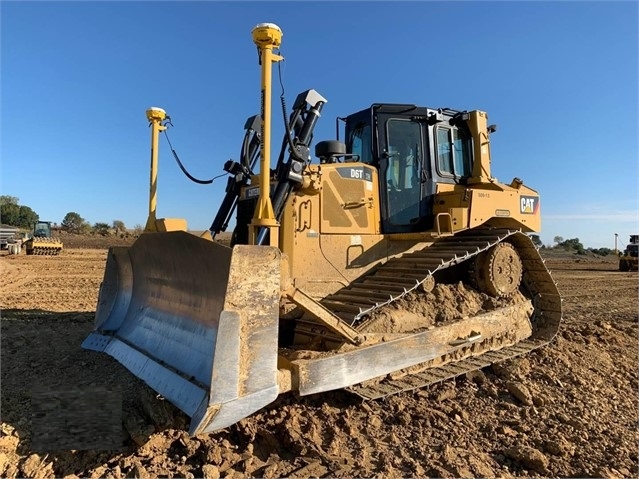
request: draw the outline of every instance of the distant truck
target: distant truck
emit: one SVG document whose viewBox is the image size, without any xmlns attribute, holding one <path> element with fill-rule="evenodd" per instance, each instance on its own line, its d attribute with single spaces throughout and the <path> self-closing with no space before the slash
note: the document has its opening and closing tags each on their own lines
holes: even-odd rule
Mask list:
<svg viewBox="0 0 639 479">
<path fill-rule="evenodd" d="M 639 235 L 630 235 L 629 242 L 624 251 L 620 256 L 619 261 L 619 271 L 635 271 L 639 269 Z"/>
<path fill-rule="evenodd" d="M 0 225 L 0 249 L 4 250 L 8 248 L 8 244 L 14 241 L 18 236 L 19 229 L 15 227 L 7 225 Z"/>
</svg>

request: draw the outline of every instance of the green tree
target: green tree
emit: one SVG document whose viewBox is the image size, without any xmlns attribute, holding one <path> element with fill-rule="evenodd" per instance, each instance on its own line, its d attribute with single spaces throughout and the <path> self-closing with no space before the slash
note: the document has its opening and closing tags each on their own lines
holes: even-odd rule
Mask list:
<svg viewBox="0 0 639 479">
<path fill-rule="evenodd" d="M 105 236 L 109 235 L 109 231 L 110 227 L 108 223 L 96 222 L 93 227 L 93 231 L 98 234 Z"/>
<path fill-rule="evenodd" d="M 22 205 L 19 208 L 18 218 L 19 222 L 19 226 L 25 228 L 31 228 L 35 222 L 39 221 L 39 215 L 34 212 L 30 207 Z"/>
<path fill-rule="evenodd" d="M 538 248 L 543 247 L 543 243 L 539 235 L 535 234 L 531 234 L 530 237 L 532 241 Z"/>
<path fill-rule="evenodd" d="M 19 207 L 17 204 L 7 203 L 3 203 L 0 207 L 0 214 L 1 222 L 8 225 L 15 226 L 19 226 Z"/>
<path fill-rule="evenodd" d="M 138 224 L 136 224 L 134 228 L 134 234 L 137 238 L 138 237 L 143 233 L 144 229 L 144 228 L 142 225 Z"/>
<path fill-rule="evenodd" d="M 566 250 L 574 250 L 578 254 L 585 254 L 585 250 L 583 245 L 578 238 L 574 238 L 568 239 L 558 244 L 558 246 L 562 247 Z"/>
<path fill-rule="evenodd" d="M 126 228 L 124 222 L 120 220 L 113 220 L 112 225 L 112 226 L 116 233 L 117 234 L 126 232 Z"/>
<path fill-rule="evenodd" d="M 613 250 L 609 248 L 604 247 L 602 248 L 597 248 L 599 249 L 592 248 L 588 248 L 588 251 L 590 251 L 595 254 L 602 256 L 607 256 L 613 254 Z"/>
<path fill-rule="evenodd" d="M 563 237 L 559 236 L 555 236 L 553 240 L 557 245 L 560 245 L 564 241 Z"/>
<path fill-rule="evenodd" d="M 5 203 L 0 206 L 0 214 L 2 223 L 17 227 L 30 229 L 36 221 L 38 221 L 39 217 L 30 207 L 17 205 L 12 203 Z"/>
<path fill-rule="evenodd" d="M 30 229 L 39 218 L 39 217 L 30 207 L 19 204 L 19 198 L 7 195 L 0 195 L 0 218 L 2 223 L 17 227 Z"/>
<path fill-rule="evenodd" d="M 87 223 L 78 213 L 74 212 L 68 212 L 65 216 L 61 224 L 61 227 L 64 231 L 77 234 L 86 231 L 87 227 Z"/>
<path fill-rule="evenodd" d="M 6 195 L 0 195 L 0 205 L 10 204 L 11 205 L 17 205 L 19 204 L 19 200 L 17 197 Z"/>
</svg>

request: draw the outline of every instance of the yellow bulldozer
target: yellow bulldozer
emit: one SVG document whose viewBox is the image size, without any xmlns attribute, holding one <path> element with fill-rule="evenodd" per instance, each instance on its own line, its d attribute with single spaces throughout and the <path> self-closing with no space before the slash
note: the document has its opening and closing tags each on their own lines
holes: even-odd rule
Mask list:
<svg viewBox="0 0 639 479">
<path fill-rule="evenodd" d="M 23 245 L 27 255 L 59 255 L 63 248 L 63 244 L 61 240 L 52 235 L 51 222 L 47 221 L 38 221 L 34 223 L 33 232 L 25 241 Z"/>
<path fill-rule="evenodd" d="M 248 119 L 239 161 L 228 160 L 223 169 L 229 173 L 225 195 L 207 237 L 187 233 L 184 221 L 156 218 L 156 188 L 159 133 L 166 129 L 167 113 L 159 107 L 146 111 L 151 125 L 151 186 L 147 229 L 131 247 L 111 247 L 98 300 L 94 331 L 84 340 L 83 348 L 106 352 L 191 417 L 190 433 L 214 432 L 256 412 L 290 390 L 303 396 L 343 388 L 363 397 L 373 399 L 439 382 L 528 352 L 549 342 L 557 332 L 562 316 L 561 297 L 529 234 L 540 230 L 540 195 L 517 178 L 504 185 L 491 175 L 490 134 L 495 131 L 485 112 L 379 103 L 341 118 L 345 140 L 318 141 L 311 156 L 312 133 L 327 100 L 313 89 L 299 94 L 286 121 L 286 129 L 275 168 L 270 164 L 271 66 L 280 60 L 281 30 L 274 24 L 258 24 L 252 31 L 261 64 L 261 113 Z M 215 239 L 228 225 L 234 212 L 236 222 L 229 247 Z M 459 300 L 452 314 L 437 309 L 453 296 Z M 470 314 L 462 305 L 471 296 L 480 307 Z"/>
</svg>

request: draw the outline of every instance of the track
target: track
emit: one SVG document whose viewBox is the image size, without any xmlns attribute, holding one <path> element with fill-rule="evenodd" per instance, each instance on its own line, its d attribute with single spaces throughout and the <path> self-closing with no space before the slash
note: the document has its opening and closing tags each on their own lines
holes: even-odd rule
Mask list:
<svg viewBox="0 0 639 479">
<path fill-rule="evenodd" d="M 424 249 L 394 258 L 355 281 L 350 285 L 323 299 L 321 303 L 335 314 L 361 331 L 365 331 L 372 313 L 403 298 L 412 292 L 422 289 L 428 290 L 434 282 L 434 275 L 465 262 L 504 241 L 508 241 L 517 249 L 523 265 L 522 288 L 531 300 L 534 308 L 531 320 L 533 332 L 529 338 L 514 345 L 500 346 L 501 338 L 485 338 L 468 349 L 464 359 L 443 357 L 438 361 L 433 361 L 395 379 L 386 378 L 351 387 L 350 390 L 365 398 L 376 398 L 429 385 L 485 367 L 493 363 L 525 354 L 548 343 L 558 330 L 562 315 L 561 300 L 554 281 L 530 238 L 520 231 L 485 229 L 477 229 L 458 235 L 441 239 Z"/>
</svg>

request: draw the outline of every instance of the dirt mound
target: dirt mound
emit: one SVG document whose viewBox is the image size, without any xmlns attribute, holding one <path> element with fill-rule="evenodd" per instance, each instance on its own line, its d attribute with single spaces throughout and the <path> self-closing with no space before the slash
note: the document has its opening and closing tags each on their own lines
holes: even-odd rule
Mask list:
<svg viewBox="0 0 639 479">
<path fill-rule="evenodd" d="M 134 243 L 138 236 L 137 234 L 129 233 L 107 235 L 103 236 L 98 234 L 73 234 L 61 231 L 54 236 L 59 237 L 63 243 L 65 249 L 107 249 L 112 246 L 130 246 Z M 230 233 L 220 233 L 215 239 L 223 244 L 229 245 L 230 240 Z M 204 232 L 198 231 L 190 232 L 198 236 Z"/>
<path fill-rule="evenodd" d="M 103 236 L 98 234 L 73 234 L 61 231 L 54 236 L 61 238 L 60 239 L 63 243 L 65 249 L 107 249 L 112 246 L 130 246 L 135 240 L 137 236 L 130 234 L 107 235 Z"/>
<path fill-rule="evenodd" d="M 478 315 L 482 313 L 525 301 L 524 297 L 519 293 L 512 297 L 503 299 L 493 298 L 470 287 L 462 282 L 452 284 L 437 284 L 431 292 L 410 292 L 404 297 L 374 312 L 361 330 L 368 332 L 389 333 L 398 333 L 439 326 L 460 319 Z"/>
<path fill-rule="evenodd" d="M 188 437 L 183 430 L 189 420 L 108 356 L 81 349 L 80 344 L 90 330 L 107 251 L 71 248 L 58 257 L 1 256 L 0 265 L 2 419 L 0 443 L 0 476 L 5 477 L 257 477 L 506 477 L 554 476 L 620 478 L 637 476 L 638 403 L 637 292 L 636 273 L 618 273 L 615 263 L 561 261 L 548 262 L 564 298 L 565 322 L 553 343 L 522 358 L 497 365 L 439 385 L 374 401 L 365 401 L 342 390 L 301 398 L 291 393 L 282 396 L 265 409 L 216 434 Z M 51 399 L 54 392 L 61 416 L 77 403 L 112 411 L 120 420 L 120 437 L 88 438 L 111 445 L 117 438 L 119 448 L 62 448 L 46 443 L 41 418 L 49 413 L 42 400 Z M 457 284 L 449 292 L 438 293 L 449 299 L 450 311 L 480 306 L 482 299 L 455 300 Z M 91 433 L 72 423 L 73 430 L 57 437 L 67 446 Z M 90 403 L 82 402 L 77 398 L 88 391 L 96 392 Z"/>
</svg>

